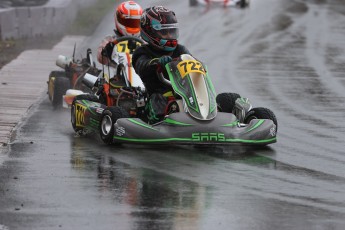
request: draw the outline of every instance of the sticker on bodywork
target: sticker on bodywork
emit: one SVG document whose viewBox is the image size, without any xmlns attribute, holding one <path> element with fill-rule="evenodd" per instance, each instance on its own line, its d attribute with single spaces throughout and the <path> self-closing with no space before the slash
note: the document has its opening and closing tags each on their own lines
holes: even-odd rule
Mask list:
<svg viewBox="0 0 345 230">
<path fill-rule="evenodd" d="M 177 65 L 177 69 L 179 70 L 181 77 L 182 78 L 183 78 L 188 74 L 192 73 L 193 72 L 202 73 L 200 74 L 206 75 L 206 73 L 205 69 L 204 69 L 202 64 L 198 61 L 194 60 L 184 60 L 186 61 L 182 61 Z"/>
<path fill-rule="evenodd" d="M 76 106 L 75 112 L 76 122 L 76 126 L 80 127 L 84 127 L 85 125 L 85 119 L 84 114 L 86 110 L 87 107 L 80 104 L 76 104 L 75 106 Z"/>
</svg>

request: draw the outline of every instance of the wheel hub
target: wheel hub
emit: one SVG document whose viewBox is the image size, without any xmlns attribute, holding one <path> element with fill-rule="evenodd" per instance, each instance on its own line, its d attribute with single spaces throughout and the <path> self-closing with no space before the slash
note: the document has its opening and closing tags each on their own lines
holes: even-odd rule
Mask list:
<svg viewBox="0 0 345 230">
<path fill-rule="evenodd" d="M 104 135 L 108 135 L 111 131 L 112 127 L 112 120 L 110 116 L 109 115 L 105 115 L 102 120 L 101 124 L 101 128 L 102 132 Z"/>
</svg>

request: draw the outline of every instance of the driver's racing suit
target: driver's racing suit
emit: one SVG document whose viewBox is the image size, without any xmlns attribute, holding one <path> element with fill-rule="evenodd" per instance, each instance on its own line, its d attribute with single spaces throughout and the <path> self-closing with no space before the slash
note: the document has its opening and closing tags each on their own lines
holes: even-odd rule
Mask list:
<svg viewBox="0 0 345 230">
<path fill-rule="evenodd" d="M 111 61 L 109 59 L 110 55 L 111 57 L 112 50 L 107 50 L 105 53 L 104 50 L 107 46 L 107 45 L 115 40 L 117 39 L 115 38 L 121 37 L 121 34 L 116 30 L 114 30 L 115 35 L 109 35 L 104 38 L 101 42 L 98 47 L 97 55 L 97 59 L 100 64 L 106 65 L 111 63 Z M 109 55 L 104 55 L 106 53 Z"/>
<path fill-rule="evenodd" d="M 158 68 L 162 68 L 163 72 L 165 69 L 154 64 L 152 62 L 153 59 L 162 57 L 163 56 L 169 56 L 174 59 L 178 57 L 183 54 L 190 54 L 190 53 L 185 46 L 178 44 L 175 50 L 172 52 L 161 51 L 153 49 L 150 45 L 146 44 L 137 48 L 132 56 L 132 60 L 133 66 L 136 72 L 140 77 L 145 87 L 147 92 L 150 99 L 146 107 L 146 112 L 150 123 L 155 123 L 161 120 L 164 116 L 166 106 L 168 102 L 167 98 L 170 92 L 172 92 L 172 87 L 166 85 L 158 79 L 157 72 Z"/>
</svg>

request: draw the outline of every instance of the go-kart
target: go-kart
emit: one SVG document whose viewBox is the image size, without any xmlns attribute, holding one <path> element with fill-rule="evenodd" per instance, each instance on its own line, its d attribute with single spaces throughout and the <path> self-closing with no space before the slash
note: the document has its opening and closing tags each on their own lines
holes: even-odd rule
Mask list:
<svg viewBox="0 0 345 230">
<path fill-rule="evenodd" d="M 219 4 L 225 6 L 223 7 L 231 6 L 235 6 L 239 7 L 244 8 L 248 6 L 249 6 L 249 0 L 189 0 L 189 5 L 192 6 L 202 5 Z"/>
<path fill-rule="evenodd" d="M 124 36 L 115 39 L 104 48 L 104 56 L 107 56 L 110 61 L 107 65 L 102 64 L 102 70 L 100 70 L 98 76 L 87 73 L 84 75 L 81 82 L 90 89 L 91 92 L 99 97 L 99 101 L 103 104 L 109 106 L 116 105 L 116 101 L 119 100 L 119 95 L 122 100 L 127 91 L 123 88 L 139 87 L 144 88 L 143 84 L 140 78 L 136 73 L 132 65 L 132 55 L 136 48 L 144 43 L 142 39 L 132 36 Z M 64 107 L 70 107 L 76 95 L 86 94 L 81 90 L 69 89 L 63 97 Z"/>
<path fill-rule="evenodd" d="M 54 108 L 62 107 L 63 101 L 63 96 L 67 90 L 71 88 L 85 92 L 90 92 L 89 88 L 84 86 L 82 83 L 83 76 L 87 73 L 95 75 L 98 75 L 99 71 L 95 66 L 95 63 L 93 62 L 91 49 L 88 48 L 86 58 L 82 58 L 81 60 L 75 60 L 75 52 L 76 46 L 74 46 L 73 54 L 71 58 L 61 55 L 59 55 L 56 61 L 56 65 L 62 68 L 64 71 L 53 71 L 49 74 L 48 83 L 48 95 L 51 102 Z"/>
<path fill-rule="evenodd" d="M 231 144 L 241 144 L 264 145 L 276 142 L 277 121 L 273 112 L 266 108 L 253 108 L 248 98 L 241 98 L 237 93 L 222 93 L 217 96 L 205 65 L 189 55 L 184 54 L 177 59 L 165 65 L 166 75 L 158 74 L 161 81 L 172 86 L 175 96 L 169 100 L 165 109 L 166 113 L 163 120 L 154 124 L 147 123 L 145 116 L 144 102 L 148 101 L 145 94 L 137 94 L 133 92 L 132 106 L 137 106 L 136 109 L 143 112 L 130 117 L 126 108 L 119 104 L 115 106 L 106 106 L 96 101 L 97 98 L 90 99 L 76 97 L 72 105 L 71 116 L 72 126 L 76 132 L 85 133 L 90 130 L 98 131 L 102 140 L 108 144 L 132 143 L 143 144 L 220 144 L 224 145 Z M 167 74 L 169 79 L 165 78 Z"/>
</svg>

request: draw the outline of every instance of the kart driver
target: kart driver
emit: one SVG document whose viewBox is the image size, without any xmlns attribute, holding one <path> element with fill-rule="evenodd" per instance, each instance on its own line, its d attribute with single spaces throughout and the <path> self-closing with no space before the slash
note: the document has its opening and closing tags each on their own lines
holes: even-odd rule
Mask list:
<svg viewBox="0 0 345 230">
<path fill-rule="evenodd" d="M 148 116 L 149 123 L 155 123 L 161 120 L 165 114 L 165 109 L 168 102 L 168 97 L 172 95 L 172 87 L 166 85 L 159 80 L 157 74 L 158 71 L 164 71 L 164 66 L 175 58 L 176 58 L 183 54 L 190 54 L 190 52 L 182 45 L 178 43 L 179 30 L 176 16 L 174 12 L 162 6 L 154 6 L 144 10 L 140 22 L 140 34 L 142 39 L 148 43 L 139 47 L 135 50 L 132 58 L 133 66 L 136 72 L 142 80 L 150 99 L 146 107 L 146 112 Z"/>
<path fill-rule="evenodd" d="M 98 62 L 105 65 L 111 63 L 109 58 L 111 57 L 113 50 L 114 46 L 112 42 L 118 37 L 127 36 L 133 36 L 140 37 L 140 19 L 142 14 L 142 10 L 141 6 L 134 1 L 127 1 L 122 3 L 116 8 L 114 16 L 115 26 L 114 33 L 116 34 L 112 35 L 106 36 L 102 41 L 98 48 L 97 56 Z"/>
</svg>

